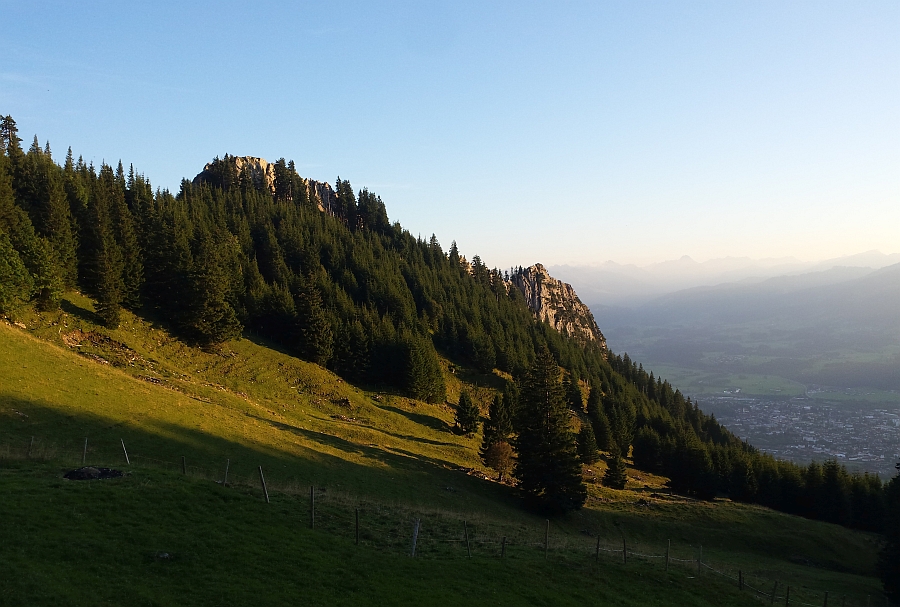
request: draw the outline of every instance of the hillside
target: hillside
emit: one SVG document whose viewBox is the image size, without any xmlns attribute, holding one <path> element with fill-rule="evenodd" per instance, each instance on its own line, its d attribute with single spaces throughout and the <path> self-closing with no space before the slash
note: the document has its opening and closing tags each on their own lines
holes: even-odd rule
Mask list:
<svg viewBox="0 0 900 607">
<path fill-rule="evenodd" d="M 586 509 L 552 522 L 549 561 L 543 555 L 544 520 L 521 509 L 513 489 L 466 471 L 480 468 L 476 440 L 449 433 L 450 409 L 379 391 L 360 391 L 328 372 L 252 340 L 239 340 L 215 354 L 188 347 L 161 328 L 128 314 L 116 331 L 98 325 L 91 300 L 69 293 L 60 312 L 20 316 L 24 329 L 0 323 L 0 368 L 6 369 L 0 391 L 1 510 L 6 521 L 2 558 L 16 574 L 3 577 L 0 595 L 4 604 L 19 604 L 25 596 L 47 604 L 66 596 L 70 604 L 172 603 L 217 604 L 226 595 L 233 604 L 248 604 L 263 593 L 272 604 L 289 604 L 302 594 L 312 604 L 454 604 L 489 600 L 498 604 L 643 604 L 750 605 L 756 601 L 713 573 L 699 580 L 691 563 L 702 543 L 705 564 L 733 574 L 740 568 L 748 583 L 769 587 L 776 577 L 797 597 L 846 594 L 861 605 L 865 595 L 877 595 L 872 536 L 728 501 L 704 503 L 670 494 L 654 476 L 631 470 L 627 491 L 614 491 L 592 483 Z M 132 471 L 123 479 L 80 484 L 59 479 L 64 470 L 79 466 L 84 437 L 88 437 L 87 462 Z M 477 395 L 496 380 L 461 366 L 455 375 L 447 374 L 451 391 L 466 385 Z M 423 521 L 419 556 L 414 562 L 407 555 L 413 518 Z M 675 561 L 667 574 L 660 560 L 641 559 L 638 554 L 663 554 L 670 538 Z M 308 530 L 308 485 L 317 486 L 317 527 Z M 353 544 L 354 509 L 362 511 L 364 533 L 359 548 Z M 619 547 L 624 529 L 632 556 L 624 567 L 612 551 Z M 464 557 L 462 520 L 470 525 L 474 563 Z M 272 504 L 263 501 L 256 466 L 263 466 Z M 87 591 L 78 580 L 99 574 L 105 582 Z M 212 483 L 224 474 L 225 459 L 229 459 L 229 489 Z M 500 537 L 508 536 L 507 563 L 498 559 Z M 598 536 L 604 549 L 599 563 L 593 557 Z M 120 439 L 128 449 L 132 465 L 125 465 Z M 182 455 L 187 463 L 187 478 L 180 474 Z"/>
<path fill-rule="evenodd" d="M 69 152 L 62 167 L 36 142 L 23 152 L 11 117 L 2 120 L 0 174 L 0 311 L 11 324 L 45 341 L 29 342 L 12 330 L 5 353 L 3 415 L 11 420 L 6 459 L 27 466 L 33 456 L 48 462 L 44 472 L 73 459 L 105 463 L 132 451 L 136 465 L 190 470 L 208 481 L 218 479 L 224 459 L 234 487 L 252 487 L 263 466 L 276 496 L 297 494 L 297 487 L 318 486 L 344 514 L 352 501 L 374 508 L 386 534 L 372 539 L 402 551 L 411 514 L 424 520 L 434 546 L 458 546 L 459 521 L 480 520 L 483 544 L 511 539 L 510 549 L 540 546 L 544 516 L 551 516 L 566 556 L 605 550 L 614 555 L 620 538 L 638 558 L 663 559 L 661 529 L 700 558 L 699 540 L 707 547 L 703 563 L 721 548 L 723 575 L 742 559 L 790 561 L 785 541 L 796 555 L 798 524 L 809 530 L 802 559 L 828 570 L 825 581 L 858 589 L 869 584 L 875 555 L 868 536 L 843 530 L 844 544 L 858 547 L 852 566 L 817 524 L 764 510 L 755 505 L 877 533 L 885 530 L 886 494 L 880 478 L 850 474 L 835 462 L 802 467 L 769 457 L 742 441 L 662 377 L 656 377 L 634 359 L 608 351 L 598 326 L 570 286 L 553 278 L 539 265 L 504 273 L 474 255 L 469 262 L 453 242 L 446 253 L 435 237 L 419 239 L 389 219 L 380 197 L 338 178 L 333 189 L 298 175 L 292 162 L 228 156 L 210 163 L 196 183 L 184 179 L 178 194 L 157 190 L 131 168 L 89 165 Z M 756 520 L 782 535 L 761 539 Z M 834 582 L 835 569 L 861 576 Z M 734 521 L 747 519 L 748 527 L 737 532 Z"/>
</svg>

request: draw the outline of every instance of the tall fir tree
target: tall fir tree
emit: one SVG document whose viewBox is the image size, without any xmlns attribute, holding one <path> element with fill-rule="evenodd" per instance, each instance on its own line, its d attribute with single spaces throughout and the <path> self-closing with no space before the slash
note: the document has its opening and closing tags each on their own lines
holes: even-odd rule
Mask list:
<svg viewBox="0 0 900 607">
<path fill-rule="evenodd" d="M 625 462 L 619 453 L 615 453 L 608 461 L 608 468 L 601 481 L 603 485 L 611 488 L 621 490 L 625 488 L 627 481 L 627 470 Z"/>
<path fill-rule="evenodd" d="M 496 393 L 489 408 L 488 418 L 484 424 L 484 428 L 482 444 L 480 450 L 480 454 L 483 460 L 486 461 L 486 455 L 491 446 L 495 443 L 504 442 L 508 443 L 513 432 L 512 421 L 507 403 L 507 399 L 503 393 Z"/>
<path fill-rule="evenodd" d="M 588 420 L 583 420 L 577 439 L 577 448 L 579 457 L 583 463 L 589 465 L 594 463 L 599 459 L 598 448 L 592 426 Z"/>
<path fill-rule="evenodd" d="M 223 243 L 205 230 L 201 230 L 198 235 L 194 251 L 189 283 L 190 290 L 183 322 L 188 333 L 201 344 L 205 346 L 215 346 L 231 339 L 239 338 L 243 328 L 229 300 L 231 287 L 222 248 Z"/>
<path fill-rule="evenodd" d="M 18 253 L 13 246 L 4 228 L 0 226 L 0 314 L 8 314 L 17 310 L 30 299 L 33 287 L 33 280 Z"/>
<path fill-rule="evenodd" d="M 516 442 L 517 459 L 515 473 L 521 487 L 532 504 L 545 511 L 553 513 L 562 513 L 580 508 L 586 500 L 587 492 L 582 479 L 581 463 L 578 458 L 575 438 L 569 427 L 569 411 L 560 379 L 560 372 L 558 364 L 548 349 L 544 348 L 538 354 L 534 364 L 528 371 L 521 386 L 518 431 Z"/>
<path fill-rule="evenodd" d="M 469 394 L 467 390 L 463 390 L 460 395 L 459 401 L 456 408 L 455 423 L 460 432 L 468 436 L 474 435 L 478 430 L 480 419 L 480 410 Z"/>
<path fill-rule="evenodd" d="M 113 328 L 118 326 L 125 287 L 122 276 L 123 268 L 123 254 L 116 239 L 111 214 L 111 190 L 92 174 L 91 184 L 92 188 L 86 213 L 87 223 L 82 241 L 83 257 L 83 269 L 81 273 L 86 284 L 87 289 L 96 299 L 96 311 L 106 325 Z M 106 167 L 110 175 L 112 170 Z"/>
<path fill-rule="evenodd" d="M 310 275 L 304 282 L 296 299 L 297 320 L 298 350 L 305 359 L 323 366 L 331 359 L 333 352 L 333 331 L 324 308 L 320 291 L 315 282 L 314 276 Z"/>
</svg>

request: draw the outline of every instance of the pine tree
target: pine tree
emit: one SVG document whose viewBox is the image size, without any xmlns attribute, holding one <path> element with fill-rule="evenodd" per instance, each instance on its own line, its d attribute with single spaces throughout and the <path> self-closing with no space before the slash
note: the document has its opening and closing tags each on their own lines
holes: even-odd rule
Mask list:
<svg viewBox="0 0 900 607">
<path fill-rule="evenodd" d="M 5 230 L 0 226 L 0 314 L 7 314 L 19 308 L 30 299 L 33 287 L 33 280 L 18 253 L 14 248 Z"/>
<path fill-rule="evenodd" d="M 581 414 L 584 410 L 584 402 L 583 395 L 580 388 L 577 376 L 570 372 L 567 372 L 565 378 L 564 387 L 566 394 L 567 405 L 573 410 Z"/>
<path fill-rule="evenodd" d="M 590 422 L 585 420 L 582 423 L 577 439 L 578 455 L 583 463 L 589 465 L 595 463 L 599 458 L 598 449 L 594 433 Z"/>
<path fill-rule="evenodd" d="M 411 333 L 404 333 L 402 340 L 407 359 L 406 382 L 406 388 L 409 394 L 415 398 L 429 402 L 442 402 L 446 396 L 446 388 L 437 355 L 432 344 L 426 339 Z"/>
<path fill-rule="evenodd" d="M 484 430 L 482 443 L 480 454 L 483 460 L 487 463 L 487 454 L 490 448 L 494 443 L 503 442 L 508 442 L 509 438 L 513 431 L 511 419 L 506 401 L 503 394 L 497 393 L 494 398 L 489 408 L 489 414 L 484 426 Z"/>
<path fill-rule="evenodd" d="M 518 431 L 516 442 L 517 459 L 515 473 L 529 501 L 541 509 L 549 512 L 560 513 L 580 508 L 586 500 L 587 492 L 582 480 L 582 473 L 574 437 L 569 428 L 569 415 L 560 378 L 559 368 L 556 361 L 548 349 L 544 348 L 538 354 L 534 364 L 525 376 L 520 392 L 520 405 Z"/>
<path fill-rule="evenodd" d="M 627 470 L 625 462 L 617 452 L 608 462 L 608 468 L 601 481 L 603 485 L 611 488 L 621 490 L 625 488 L 627 480 Z"/>
<path fill-rule="evenodd" d="M 92 188 L 86 215 L 85 237 L 82 242 L 84 270 L 82 273 L 88 290 L 96 299 L 96 311 L 107 326 L 113 328 L 118 326 L 120 319 L 120 311 L 125 287 L 122 279 L 123 263 L 122 252 L 115 238 L 110 209 L 111 204 L 109 188 L 103 186 L 99 180 L 92 174 Z"/>
<path fill-rule="evenodd" d="M 296 299 L 298 345 L 298 349 L 302 357 L 310 361 L 323 366 L 331 359 L 333 352 L 333 332 L 322 302 L 321 294 L 313 276 L 309 276 L 304 282 Z"/>
<path fill-rule="evenodd" d="M 599 449 L 608 452 L 618 451 L 618 449 L 612 436 L 609 420 L 603 410 L 601 385 L 599 381 L 592 381 L 589 395 L 587 403 L 587 414 L 592 427 L 597 444 Z"/>
<path fill-rule="evenodd" d="M 480 421 L 480 411 L 478 407 L 471 398 L 467 390 L 463 390 L 460 395 L 459 401 L 456 409 L 455 422 L 458 430 L 467 436 L 472 436 L 477 432 Z"/>
<path fill-rule="evenodd" d="M 190 293 L 186 301 L 186 311 L 182 320 L 182 326 L 188 335 L 204 346 L 215 346 L 228 340 L 240 337 L 243 328 L 229 300 L 229 295 L 231 287 L 220 242 L 216 241 L 212 234 L 201 229 L 196 241 L 191 270 L 189 275 Z"/>
</svg>

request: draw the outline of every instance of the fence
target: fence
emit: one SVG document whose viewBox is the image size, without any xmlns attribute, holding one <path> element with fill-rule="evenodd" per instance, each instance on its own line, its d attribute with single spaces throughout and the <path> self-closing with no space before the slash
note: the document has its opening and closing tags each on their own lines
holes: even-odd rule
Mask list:
<svg viewBox="0 0 900 607">
<path fill-rule="evenodd" d="M 417 508 L 360 499 L 352 495 L 296 481 L 280 481 L 267 478 L 261 465 L 250 471 L 239 471 L 230 458 L 224 458 L 219 467 L 197 464 L 183 456 L 176 462 L 129 452 L 123 439 L 117 445 L 103 444 L 99 450 L 86 439 L 59 445 L 30 437 L 9 439 L 0 449 L 0 459 L 26 459 L 85 465 L 102 459 L 107 462 L 116 461 L 130 468 L 142 467 L 168 470 L 256 493 L 267 502 L 277 498 L 302 500 L 309 527 L 333 534 L 349 536 L 357 544 L 371 549 L 406 554 L 414 558 L 449 559 L 477 557 L 507 559 L 539 558 L 583 562 L 590 560 L 612 559 L 626 566 L 632 559 L 656 564 L 667 571 L 675 567 L 688 571 L 698 578 L 709 575 L 728 580 L 740 590 L 751 594 L 769 605 L 817 607 L 877 607 L 881 604 L 892 607 L 885 597 L 837 595 L 753 574 L 733 565 L 704 561 L 702 546 L 675 546 L 669 541 L 654 547 L 645 543 L 630 543 L 625 533 L 615 540 L 598 536 L 553 536 L 549 520 L 539 529 L 522 525 L 505 527 L 502 531 L 491 529 L 487 519 L 477 516 L 465 518 L 456 513 L 434 508 Z"/>
</svg>

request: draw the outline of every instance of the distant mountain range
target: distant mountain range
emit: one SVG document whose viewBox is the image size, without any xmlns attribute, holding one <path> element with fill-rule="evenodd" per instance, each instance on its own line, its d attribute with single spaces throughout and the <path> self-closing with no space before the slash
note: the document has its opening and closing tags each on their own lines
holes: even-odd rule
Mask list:
<svg viewBox="0 0 900 607">
<path fill-rule="evenodd" d="M 803 383 L 848 387 L 868 387 L 891 390 L 900 388 L 900 262 L 879 269 L 834 265 L 831 269 L 683 289 L 630 307 L 595 304 L 591 307 L 614 352 L 626 351 L 649 364 L 673 364 L 680 367 L 707 371 L 717 369 L 710 354 L 739 358 L 730 361 L 731 369 L 745 373 L 772 374 Z M 870 255 L 870 261 L 894 257 Z"/>
<path fill-rule="evenodd" d="M 801 274 L 816 273 L 838 267 L 848 267 L 875 270 L 900 262 L 900 254 L 887 255 L 875 250 L 858 254 L 815 262 L 803 262 L 794 258 L 773 258 L 756 260 L 744 257 L 727 257 L 698 263 L 688 256 L 644 266 L 616 263 L 611 261 L 595 266 L 580 266 L 558 265 L 547 268 L 553 275 L 573 285 L 582 299 L 594 308 L 598 306 L 633 306 L 643 304 L 663 295 L 690 288 L 740 282 L 753 283 L 780 276 L 795 276 Z"/>
</svg>

